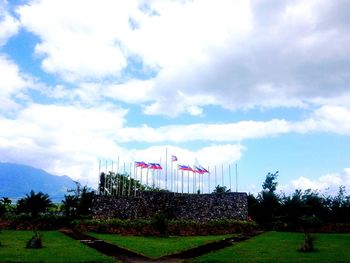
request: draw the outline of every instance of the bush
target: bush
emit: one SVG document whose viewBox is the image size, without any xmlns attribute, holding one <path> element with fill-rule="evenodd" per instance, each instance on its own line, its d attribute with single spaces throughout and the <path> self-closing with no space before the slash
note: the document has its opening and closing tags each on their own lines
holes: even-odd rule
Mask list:
<svg viewBox="0 0 350 263">
<path fill-rule="evenodd" d="M 26 248 L 35 249 L 41 248 L 43 247 L 42 244 L 42 236 L 36 231 L 35 230 L 34 235 L 28 242 L 27 241 Z"/>
<path fill-rule="evenodd" d="M 154 229 L 158 230 L 160 235 L 165 236 L 169 235 L 168 234 L 168 226 L 169 220 L 166 215 L 162 213 L 159 213 L 154 215 L 151 221 L 151 223 L 154 228 Z"/>
<path fill-rule="evenodd" d="M 303 216 L 299 218 L 299 222 L 301 227 L 306 231 L 308 231 L 311 229 L 317 229 L 321 227 L 323 223 L 321 219 L 319 217 L 315 216 Z"/>
<path fill-rule="evenodd" d="M 305 233 L 304 243 L 303 244 L 300 248 L 299 251 L 302 252 L 310 252 L 315 251 L 314 244 L 315 237 L 309 233 Z"/>
</svg>

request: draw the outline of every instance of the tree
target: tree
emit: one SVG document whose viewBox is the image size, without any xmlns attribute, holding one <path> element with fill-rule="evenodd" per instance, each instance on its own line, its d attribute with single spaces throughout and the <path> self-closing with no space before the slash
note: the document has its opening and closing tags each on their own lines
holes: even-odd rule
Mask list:
<svg viewBox="0 0 350 263">
<path fill-rule="evenodd" d="M 300 217 L 302 216 L 303 210 L 302 212 L 303 205 L 302 194 L 302 190 L 298 189 L 291 195 L 293 196 L 284 196 L 282 199 L 282 213 L 285 217 L 288 224 L 293 227 L 297 225 Z"/>
<path fill-rule="evenodd" d="M 229 188 L 228 190 L 226 186 L 223 186 L 217 185 L 213 191 L 213 193 L 219 194 L 220 193 L 227 193 L 231 191 Z"/>
<path fill-rule="evenodd" d="M 4 197 L 0 199 L 0 216 L 1 216 L 7 212 L 13 211 L 12 210 L 12 204 L 11 206 L 12 202 L 11 199 L 7 198 L 8 197 Z"/>
<path fill-rule="evenodd" d="M 44 194 L 40 192 L 36 194 L 32 189 L 30 193 L 31 194 L 26 194 L 26 197 L 20 199 L 17 203 L 17 211 L 19 212 L 30 213 L 32 217 L 37 217 L 38 214 L 46 212 L 49 208 L 53 205 L 51 199 L 50 199 L 48 194 Z"/>
<path fill-rule="evenodd" d="M 116 173 L 110 171 L 107 175 L 103 171 L 100 175 L 100 177 L 98 189 L 100 194 L 105 195 L 132 195 L 135 191 L 154 190 L 153 187 L 146 186 L 140 183 L 139 181 L 132 178 L 128 174 L 124 174 Z"/>
<path fill-rule="evenodd" d="M 95 193 L 86 186 L 85 185 L 82 189 L 80 194 L 78 198 L 77 215 L 80 216 L 85 216 L 90 215 L 91 211 L 94 194 Z"/>
<path fill-rule="evenodd" d="M 273 227 L 274 223 L 276 220 L 276 216 L 280 207 L 280 198 L 275 192 L 277 185 L 278 184 L 276 180 L 278 175 L 278 170 L 274 173 L 268 173 L 262 186 L 263 190 L 259 194 L 257 198 L 258 202 L 259 202 L 258 213 L 256 220 L 263 225 L 267 227 Z"/>
<path fill-rule="evenodd" d="M 77 196 L 73 195 L 65 195 L 65 199 L 62 201 L 63 207 L 63 211 L 65 216 L 69 217 L 73 217 L 76 215 L 77 207 L 79 202 L 79 198 Z"/>
<path fill-rule="evenodd" d="M 78 216 L 76 217 L 84 216 L 88 216 L 91 212 L 92 204 L 94 195 L 94 191 L 86 186 L 82 187 L 80 183 L 76 181 L 75 180 L 76 187 L 75 189 L 71 189 L 67 192 L 71 192 L 75 195 L 67 195 L 65 196 L 65 200 L 62 201 L 63 205 L 64 212 L 66 216 Z"/>
<path fill-rule="evenodd" d="M 269 172 L 266 176 L 266 178 L 262 186 L 264 191 L 268 190 L 269 192 L 273 192 L 275 191 L 278 184 L 276 180 L 277 180 L 278 174 L 280 172 L 276 171 L 274 174 Z"/>
</svg>

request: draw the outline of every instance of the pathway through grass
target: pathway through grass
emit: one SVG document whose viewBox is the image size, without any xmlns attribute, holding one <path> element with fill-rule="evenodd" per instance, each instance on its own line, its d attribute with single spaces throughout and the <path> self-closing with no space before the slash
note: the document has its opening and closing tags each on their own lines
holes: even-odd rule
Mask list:
<svg viewBox="0 0 350 263">
<path fill-rule="evenodd" d="M 88 235 L 104 240 L 107 242 L 118 245 L 119 246 L 142 254 L 148 257 L 152 258 L 156 258 L 167 255 L 186 250 L 211 242 L 224 239 L 233 235 L 223 235 L 201 236 L 179 237 L 151 237 L 129 236 L 125 236 L 114 234 L 104 234 L 89 232 Z"/>
</svg>

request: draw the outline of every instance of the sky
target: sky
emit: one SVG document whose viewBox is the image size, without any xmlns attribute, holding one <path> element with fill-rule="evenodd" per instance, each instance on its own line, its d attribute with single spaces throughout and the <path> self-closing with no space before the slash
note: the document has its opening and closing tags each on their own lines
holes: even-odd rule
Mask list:
<svg viewBox="0 0 350 263">
<path fill-rule="evenodd" d="M 196 1 L 138 0 L 121 1 L 111 0 L 0 0 L 0 161 L 31 165 L 58 175 L 68 175 L 84 184 L 96 186 L 98 179 L 99 163 L 116 164 L 119 157 L 120 170 L 134 161 L 161 162 L 164 169 L 171 155 L 177 155 L 178 164 L 208 166 L 212 176 L 216 166 L 219 173 L 224 166 L 224 184 L 230 188 L 255 193 L 259 191 L 267 173 L 279 171 L 279 191 L 291 192 L 295 189 L 311 189 L 335 193 L 341 184 L 350 189 L 350 15 L 350 2 L 346 0 L 273 1 L 249 0 Z M 233 168 L 237 163 L 238 185 L 228 185 L 229 176 L 236 176 Z M 208 178 L 204 177 L 204 187 L 208 185 Z"/>
</svg>

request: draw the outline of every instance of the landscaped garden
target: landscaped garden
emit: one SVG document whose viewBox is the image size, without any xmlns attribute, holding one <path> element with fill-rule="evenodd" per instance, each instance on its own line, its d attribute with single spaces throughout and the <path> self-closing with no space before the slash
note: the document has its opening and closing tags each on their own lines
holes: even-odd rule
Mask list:
<svg viewBox="0 0 350 263">
<path fill-rule="evenodd" d="M 219 235 L 201 236 L 177 237 L 173 236 L 167 237 L 151 237 L 129 236 L 125 236 L 113 234 L 88 233 L 89 235 L 103 240 L 110 243 L 118 245 L 118 246 L 141 254 L 151 258 L 156 258 L 167 255 L 190 249 L 207 243 L 224 239 L 233 235 Z"/>
<path fill-rule="evenodd" d="M 314 234 L 315 238 L 315 251 L 311 252 L 298 252 L 303 243 L 304 237 L 304 233 L 276 232 L 268 232 L 254 237 L 248 240 L 209 254 L 204 255 L 193 260 L 195 262 L 350 262 L 350 234 Z"/>
<path fill-rule="evenodd" d="M 33 231 L 3 230 L 0 234 L 0 239 L 1 243 L 0 250 L 0 262 L 115 262 L 115 259 L 106 256 L 84 245 L 79 242 L 68 237 L 57 231 L 43 231 L 39 233 L 42 237 L 43 248 L 35 249 L 26 248 L 26 245 L 33 235 Z"/>
</svg>

